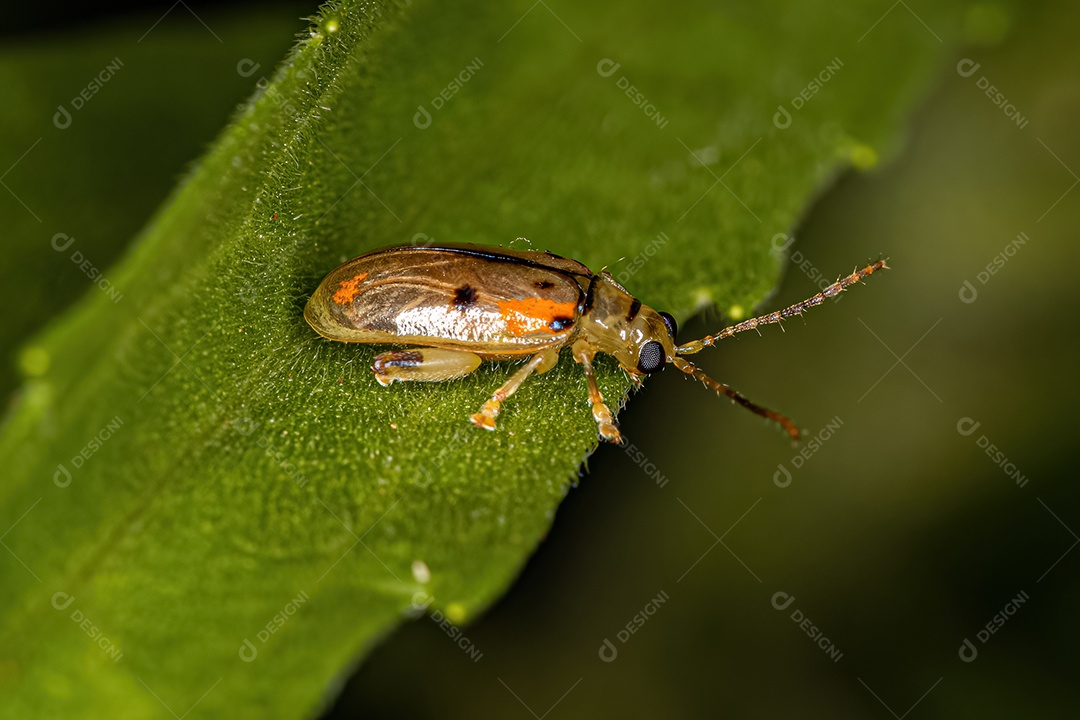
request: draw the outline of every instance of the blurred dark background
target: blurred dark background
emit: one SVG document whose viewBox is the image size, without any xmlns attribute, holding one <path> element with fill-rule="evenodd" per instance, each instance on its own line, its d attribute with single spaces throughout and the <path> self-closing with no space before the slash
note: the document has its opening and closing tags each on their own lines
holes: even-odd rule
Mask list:
<svg viewBox="0 0 1080 720">
<path fill-rule="evenodd" d="M 627 436 L 668 481 L 661 488 L 627 452 L 604 446 L 590 459 L 588 475 L 563 503 L 550 536 L 507 596 L 466 634 L 485 656 L 475 663 L 430 621 L 407 626 L 373 654 L 346 688 L 335 718 L 357 708 L 388 716 L 470 716 L 480 705 L 508 717 L 551 712 L 550 717 L 657 716 L 1073 717 L 1079 709 L 1077 535 L 1080 531 L 1073 415 L 1078 403 L 1077 287 L 1080 149 L 1080 51 L 1070 38 L 1079 16 L 1063 5 L 1045 4 L 1017 19 L 999 45 L 962 48 L 914 115 L 900 156 L 874 173 L 846 175 L 815 204 L 788 251 L 796 256 L 768 310 L 795 302 L 818 290 L 800 262 L 831 278 L 883 254 L 893 269 L 805 318 L 729 341 L 701 361 L 712 375 L 794 418 L 822 443 L 804 459 L 759 421 L 672 372 L 653 379 L 619 417 Z M 976 84 L 985 75 L 1028 121 L 1021 129 Z M 719 323 L 699 318 L 680 332 L 688 339 L 716 329 Z M 967 57 L 982 65 L 968 78 L 955 67 Z M 605 637 L 618 649 L 612 663 L 599 657 Z M 622 643 L 617 634 L 643 615 L 645 622 Z"/>
<path fill-rule="evenodd" d="M 1077 227 L 1080 222 L 1080 49 L 1074 39 L 1080 14 L 1071 4 L 1049 2 L 1017 7 L 973 4 L 972 13 L 1007 19 L 956 51 L 913 116 L 898 157 L 868 174 L 848 173 L 818 199 L 786 251 L 795 257 L 768 310 L 816 293 L 818 274 L 833 277 L 883 255 L 893 268 L 802 319 L 727 341 L 700 361 L 710 374 L 794 418 L 814 440 L 797 449 L 757 419 L 670 371 L 652 379 L 619 417 L 633 450 L 602 446 L 558 512 L 552 531 L 505 597 L 465 631 L 472 654 L 428 618 L 409 623 L 385 639 L 344 684 L 325 717 L 540 717 L 762 715 L 898 717 L 1074 717 L 1080 705 L 1077 677 L 1080 505 L 1074 470 L 1077 345 Z M 208 35 L 199 59 L 169 48 L 169 34 L 199 20 L 182 5 L 103 4 L 55 11 L 11 10 L 0 25 L 0 72 L 6 92 L 33 101 L 34 79 L 15 74 L 21 58 L 55 48 L 57 63 L 41 73 L 60 73 L 85 39 L 149 24 L 172 8 L 147 61 L 127 73 L 173 67 L 182 104 L 148 102 L 139 118 L 109 116 L 106 103 L 122 101 L 120 88 L 70 132 L 129 132 L 129 156 L 51 146 L 33 167 L 70 199 L 54 217 L 37 208 L 47 229 L 82 228 L 107 269 L 251 89 L 251 79 L 224 72 L 221 84 L 195 82 L 204 68 L 234 66 L 238 52 L 271 68 L 290 46 L 313 4 L 192 6 L 233 44 L 225 51 Z M 14 255 L 28 272 L 49 274 L 57 282 L 4 324 L 6 354 L 45 320 L 78 298 L 86 283 L 68 283 L 54 254 Z M 87 178 L 116 185 L 116 207 L 80 205 L 78 187 Z M 985 76 L 1026 120 L 1020 127 L 978 85 Z M 41 119 L 8 115 L 9 145 L 22 145 L 20 131 Z M 689 339 L 719 329 L 718 318 L 690 322 L 680 333 Z M 956 69 L 967 58 L 980 67 L 968 77 Z M 57 167 L 80 179 L 66 189 Z M 19 206 L 0 197 L 12 218 Z M 7 367 L 3 391 L 15 383 Z"/>
</svg>

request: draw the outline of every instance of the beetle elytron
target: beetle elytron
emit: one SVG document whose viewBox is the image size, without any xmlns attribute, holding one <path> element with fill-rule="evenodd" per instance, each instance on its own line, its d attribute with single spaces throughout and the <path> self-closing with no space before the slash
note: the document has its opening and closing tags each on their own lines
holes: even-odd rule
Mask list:
<svg viewBox="0 0 1080 720">
<path fill-rule="evenodd" d="M 546 252 L 464 244 L 444 244 L 430 247 L 400 246 L 375 250 L 343 263 L 324 279 L 305 306 L 305 320 L 322 336 L 334 341 L 405 345 L 411 349 L 386 351 L 375 358 L 373 369 L 377 381 L 385 387 L 395 381 L 442 381 L 467 376 L 485 360 L 528 358 L 527 362 L 469 418 L 479 427 L 493 431 L 503 402 L 534 372 L 543 373 L 556 365 L 561 348 L 567 347 L 584 370 L 592 412 L 603 440 L 620 443 L 621 437 L 599 390 L 591 362 L 596 353 L 612 354 L 636 384 L 668 363 L 755 413 L 778 423 L 796 441 L 800 430 L 787 417 L 756 405 L 683 358 L 732 335 L 798 315 L 886 266 L 884 259 L 853 272 L 807 300 L 764 316 L 749 319 L 698 340 L 676 345 L 677 326 L 673 317 L 643 305 L 605 272 L 593 273 L 581 263 Z"/>
</svg>

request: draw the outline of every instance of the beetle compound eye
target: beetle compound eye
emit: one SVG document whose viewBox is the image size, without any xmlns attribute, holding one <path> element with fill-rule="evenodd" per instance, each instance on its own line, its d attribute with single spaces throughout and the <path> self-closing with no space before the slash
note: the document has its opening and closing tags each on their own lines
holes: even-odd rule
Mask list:
<svg viewBox="0 0 1080 720">
<path fill-rule="evenodd" d="M 645 373 L 653 373 L 663 368 L 665 364 L 666 360 L 665 352 L 661 343 L 654 341 L 647 341 L 641 348 L 638 363 L 638 370 Z"/>
<path fill-rule="evenodd" d="M 659 312 L 659 314 L 670 334 L 672 341 L 676 340 L 677 330 L 677 324 L 673 316 L 665 312 Z"/>
</svg>

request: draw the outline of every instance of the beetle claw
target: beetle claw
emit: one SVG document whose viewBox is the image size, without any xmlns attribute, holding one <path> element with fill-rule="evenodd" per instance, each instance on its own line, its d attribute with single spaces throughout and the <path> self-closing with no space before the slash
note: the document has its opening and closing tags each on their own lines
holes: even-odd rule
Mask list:
<svg viewBox="0 0 1080 720">
<path fill-rule="evenodd" d="M 607 423 L 602 423 L 599 427 L 599 434 L 604 441 L 610 442 L 622 445 L 622 439 L 621 434 L 613 424 Z"/>
<path fill-rule="evenodd" d="M 480 412 L 475 413 L 470 415 L 470 421 L 478 427 L 491 431 L 495 430 L 496 426 L 496 418 L 500 411 L 500 403 L 489 399 L 485 403 Z"/>
<path fill-rule="evenodd" d="M 497 428 L 494 419 L 488 417 L 478 413 L 470 416 L 470 419 L 473 424 L 478 427 L 486 430 L 493 431 Z"/>
</svg>

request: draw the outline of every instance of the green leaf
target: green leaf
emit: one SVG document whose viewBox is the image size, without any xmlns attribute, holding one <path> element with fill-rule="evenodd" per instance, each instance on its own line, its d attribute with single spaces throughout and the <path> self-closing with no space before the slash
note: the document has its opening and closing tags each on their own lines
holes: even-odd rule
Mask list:
<svg viewBox="0 0 1080 720">
<path fill-rule="evenodd" d="M 646 303 L 685 318 L 694 309 L 713 302 L 732 317 L 757 304 L 777 281 L 777 240 L 838 170 L 888 152 L 899 121 L 940 57 L 943 43 L 907 14 L 881 23 L 878 3 L 843 10 L 671 8 L 640 2 L 609 7 L 497 6 L 341 2 L 327 7 L 273 78 L 238 115 L 108 276 L 117 293 L 96 289 L 31 344 L 26 385 L 0 439 L 6 592 L 0 600 L 0 696 L 10 715 L 167 717 L 196 707 L 206 717 L 294 717 L 317 709 L 336 678 L 397 623 L 427 607 L 465 623 L 499 596 L 548 529 L 557 504 L 597 441 L 580 369 L 568 359 L 511 398 L 493 434 L 474 429 L 466 419 L 513 368 L 491 363 L 463 381 L 380 388 L 368 369 L 377 350 L 319 340 L 301 318 L 304 302 L 324 274 L 344 259 L 380 245 L 432 241 L 510 242 L 515 238 L 611 271 Z M 602 390 L 615 406 L 625 401 L 629 381 L 608 358 L 600 364 Z M 773 119 L 783 104 L 791 123 Z"/>
<path fill-rule="evenodd" d="M 90 281 L 71 256 L 77 251 L 111 281 L 109 268 L 176 181 L 181 170 L 202 153 L 258 77 L 272 73 L 274 64 L 294 40 L 298 11 L 258 14 L 204 15 L 213 33 L 181 9 L 153 25 L 161 16 L 130 20 L 87 37 L 55 36 L 32 43 L 8 43 L 0 51 L 0 83 L 5 89 L 5 112 L 0 115 L 0 170 L 5 189 L 0 190 L 4 251 L 0 258 L 0 395 L 6 398 L 16 385 L 17 348 L 42 324 L 85 294 Z M 59 232 L 77 240 L 65 253 L 56 252 L 49 242 Z M 178 101 L 198 89 L 197 101 Z"/>
</svg>

